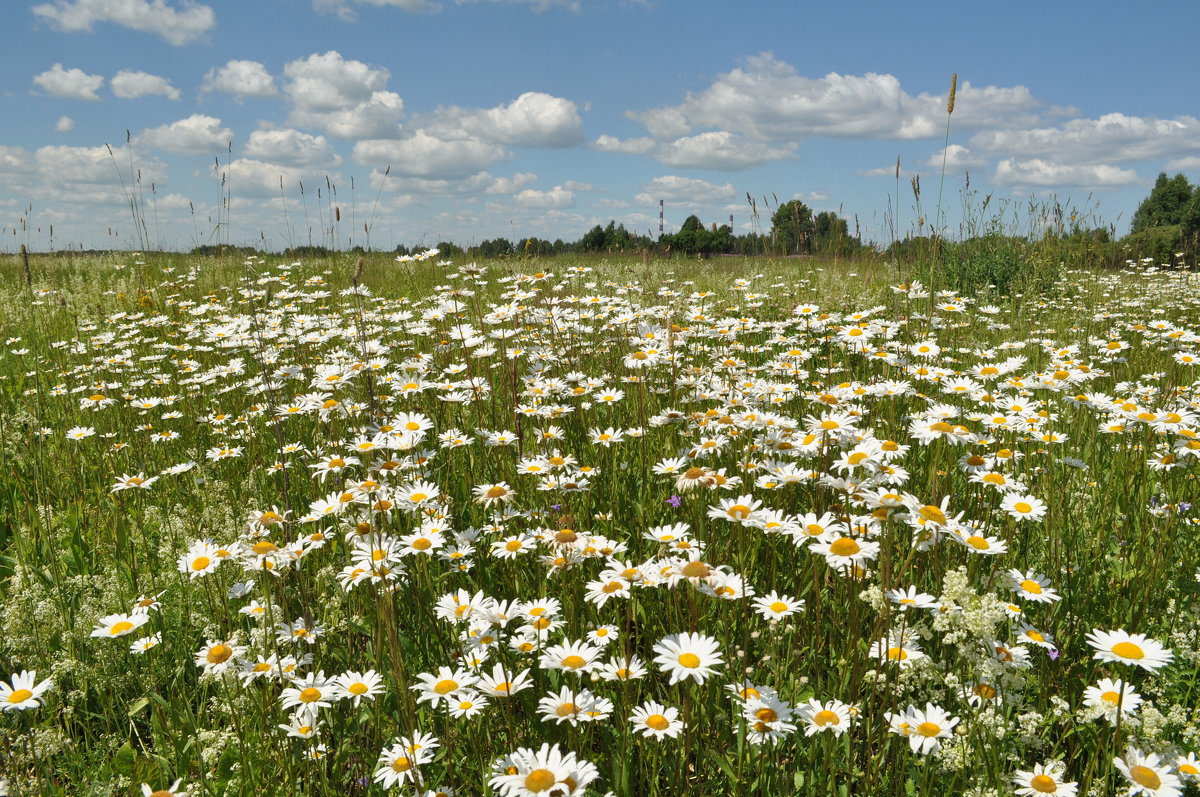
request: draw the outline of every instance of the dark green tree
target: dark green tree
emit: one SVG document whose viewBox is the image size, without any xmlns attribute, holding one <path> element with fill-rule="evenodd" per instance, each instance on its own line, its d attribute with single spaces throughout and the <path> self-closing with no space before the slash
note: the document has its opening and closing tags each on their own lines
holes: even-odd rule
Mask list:
<svg viewBox="0 0 1200 797">
<path fill-rule="evenodd" d="M 1183 223 L 1185 214 L 1195 192 L 1193 187 L 1182 173 L 1170 178 L 1164 172 L 1160 173 L 1150 194 L 1139 206 L 1132 219 L 1131 232 L 1136 233 L 1151 228 L 1178 225 Z"/>
<path fill-rule="evenodd" d="M 811 251 L 815 229 L 811 209 L 799 200 L 791 200 L 780 205 L 773 215 L 771 233 L 773 244 L 777 252 L 783 254 L 803 254 Z"/>
</svg>

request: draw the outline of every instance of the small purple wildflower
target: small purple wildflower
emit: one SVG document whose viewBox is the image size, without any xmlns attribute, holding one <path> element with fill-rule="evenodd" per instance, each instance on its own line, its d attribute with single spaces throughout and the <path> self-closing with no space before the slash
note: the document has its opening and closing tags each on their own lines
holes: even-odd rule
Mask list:
<svg viewBox="0 0 1200 797">
<path fill-rule="evenodd" d="M 682 500 L 678 495 L 673 495 L 665 501 L 673 507 L 677 508 L 682 504 Z"/>
<path fill-rule="evenodd" d="M 1059 656 L 1059 650 L 1056 648 L 1050 648 L 1047 654 L 1052 661 L 1057 660 Z"/>
</svg>

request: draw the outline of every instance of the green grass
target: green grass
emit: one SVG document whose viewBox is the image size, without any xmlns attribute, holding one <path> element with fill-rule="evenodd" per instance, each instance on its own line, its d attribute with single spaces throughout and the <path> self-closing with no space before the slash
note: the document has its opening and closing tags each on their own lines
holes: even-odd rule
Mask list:
<svg viewBox="0 0 1200 797">
<path fill-rule="evenodd" d="M 1197 456 L 1185 432 L 1199 429 L 1200 381 L 1174 354 L 1194 351 L 1200 311 L 1194 275 L 1104 269 L 998 238 L 995 247 L 938 259 L 935 285 L 967 293 L 930 297 L 892 286 L 927 280 L 928 265 L 726 258 L 704 261 L 580 258 L 399 265 L 383 254 L 365 257 L 354 294 L 355 255 L 290 265 L 273 256 L 247 262 L 156 254 L 33 258 L 28 288 L 16 258 L 0 261 L 3 351 L 0 373 L 0 597 L 0 679 L 27 669 L 54 680 L 41 708 L 0 713 L 0 747 L 13 794 L 136 794 L 181 780 L 197 794 L 376 793 L 380 753 L 419 732 L 438 739 L 417 770 L 423 788 L 486 795 L 497 758 L 552 743 L 598 768 L 589 795 L 1013 794 L 1013 772 L 1058 759 L 1081 794 L 1118 794 L 1128 783 L 1112 761 L 1132 747 L 1174 756 L 1200 747 L 1196 686 L 1200 652 Z M 206 674 L 194 659 L 212 641 L 246 648 L 235 659 L 312 654 L 296 673 L 379 672 L 385 692 L 356 706 L 343 699 L 318 712 L 319 732 L 309 741 L 285 735 L 284 680 Z M 466 667 L 482 637 L 495 636 L 482 669 L 528 670 L 531 687 L 460 720 L 409 688 L 440 667 Z M 788 518 L 825 514 L 864 533 L 834 533 L 876 552 L 862 573 L 829 565 L 801 530 L 792 538 L 709 514 L 743 495 Z M 529 620 L 514 606 L 507 626 L 455 623 L 437 617 L 437 601 L 460 590 L 502 601 L 558 600 L 557 627 L 527 653 L 511 646 Z M 638 655 L 649 672 L 634 682 L 609 681 L 540 666 L 541 651 L 606 624 L 617 630 L 601 657 Z M 460 558 L 384 553 L 395 590 L 368 581 L 345 590 L 339 577 L 355 564 L 355 541 L 377 550 L 420 530 L 423 519 L 469 553 Z M 650 581 L 678 571 L 690 554 L 645 537 L 650 528 L 685 522 L 707 577 L 639 587 L 597 606 L 588 587 L 636 564 Z M 711 679 L 673 684 L 653 661 L 660 640 L 687 631 L 715 639 L 723 660 Z M 1174 662 L 1156 672 L 1094 660 L 1086 635 L 1096 629 L 1146 634 L 1174 651 Z M 733 687 L 745 680 L 775 690 L 798 729 L 758 745 Z M 931 702 L 959 721 L 935 752 L 915 754 L 887 717 Z M 969 478 L 972 454 L 1046 504 L 1045 518 L 1027 523 L 1000 509 L 1001 491 Z M 602 720 L 572 724 L 543 721 L 537 702 L 567 685 L 611 702 Z M 1119 677 L 1146 702 L 1116 723 L 1084 705 L 1084 688 Z M 650 699 L 678 710 L 687 730 L 663 741 L 634 734 L 629 715 Z M 854 706 L 849 732 L 806 735 L 799 707 L 810 699 Z M 116 638 L 92 638 L 99 619 L 163 593 L 147 624 Z M 676 456 L 741 485 L 687 490 L 653 468 Z M 432 428 L 385 453 L 354 448 L 415 413 Z M 232 553 L 212 574 L 192 579 L 178 564 L 199 539 Z M 870 658 L 872 644 L 901 632 L 926 655 L 911 667 Z M 366 481 L 363 505 L 300 523 L 314 502 Z M 1043 575 L 1062 600 L 1040 603 L 1013 592 L 1009 570 Z M 517 469 L 558 452 L 575 460 L 547 490 Z M 803 612 L 768 622 L 742 591 L 805 601 Z M 505 481 L 515 492 L 504 517 L 476 501 L 476 488 Z M 885 593 L 911 586 L 942 608 L 901 610 Z M 1020 639 L 1010 603 L 1053 642 L 1054 653 Z M 990 557 L 952 539 L 953 529 L 1005 543 L 1006 552 Z M 298 621 L 323 628 L 312 644 L 276 637 L 275 626 Z M 392 509 L 419 480 L 441 494 L 415 511 Z M 937 546 L 917 545 L 937 516 L 944 499 L 948 518 Z M 516 534 L 527 552 L 512 560 L 493 555 L 493 545 Z M 309 466 L 336 456 L 361 460 L 325 478 Z M 923 444 L 913 434 L 944 415 L 951 431 Z M 871 486 L 908 499 L 892 510 L 867 501 Z M 319 391 L 337 404 L 296 412 L 284 409 Z M 858 432 L 806 438 L 830 417 Z M 963 697 L 981 683 L 1002 698 L 976 705 Z M 118 479 L 160 477 L 147 489 L 112 490 Z M 635 434 L 610 447 L 592 441 L 608 428 Z M 513 446 L 486 447 L 482 432 L 512 432 Z M 284 525 L 250 523 L 272 507 L 289 518 Z M 162 644 L 136 655 L 129 644 L 153 632 Z M 631 353 L 653 349 L 650 368 L 626 365 Z M 911 347 L 934 339 L 941 353 L 924 360 Z M 912 447 L 890 460 L 871 440 Z M 974 375 L 978 387 L 946 393 L 955 378 Z M 80 404 L 94 394 L 116 400 L 95 410 Z M 253 600 L 265 607 L 262 620 L 239 612 Z M 1020 356 L 1007 373 L 976 373 Z M 866 349 L 845 329 L 868 326 Z M 246 595 L 228 596 L 233 584 L 254 579 Z M 865 440 L 865 465 L 845 457 Z M 73 427 L 94 427 L 95 435 L 68 440 Z M 466 445 L 438 440 L 458 429 Z"/>
</svg>

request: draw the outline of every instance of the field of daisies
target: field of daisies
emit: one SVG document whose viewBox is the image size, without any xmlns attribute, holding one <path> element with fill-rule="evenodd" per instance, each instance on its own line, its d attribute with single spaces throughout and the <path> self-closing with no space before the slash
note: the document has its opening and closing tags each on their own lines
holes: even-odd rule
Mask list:
<svg viewBox="0 0 1200 797">
<path fill-rule="evenodd" d="M 534 797 L 600 795 L 1182 795 L 1200 790 L 1200 484 L 1200 277 L 1132 263 L 1122 271 L 1071 271 L 1036 292 L 960 294 L 937 290 L 937 274 L 804 262 L 447 261 L 429 253 L 400 259 L 225 262 L 130 255 L 0 264 L 0 449 L 0 793 L 31 795 L 375 794 Z"/>
</svg>

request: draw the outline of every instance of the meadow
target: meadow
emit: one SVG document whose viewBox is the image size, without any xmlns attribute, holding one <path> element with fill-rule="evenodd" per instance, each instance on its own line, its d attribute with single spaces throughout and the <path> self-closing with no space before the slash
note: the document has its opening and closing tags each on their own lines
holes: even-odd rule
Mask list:
<svg viewBox="0 0 1200 797">
<path fill-rule="evenodd" d="M 0 261 L 0 450 L 0 793 L 63 795 L 378 794 L 431 795 L 1182 795 L 1200 783 L 1200 464 L 1200 283 L 1196 274 L 1133 261 L 1115 269 L 1075 263 L 1026 281 L 1019 262 L 1002 291 L 978 282 L 967 291 L 935 267 L 811 260 L 467 259 L 345 255 L 295 262 L 279 256 L 230 259 L 121 253 Z"/>
</svg>

